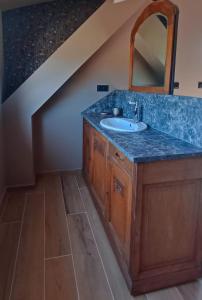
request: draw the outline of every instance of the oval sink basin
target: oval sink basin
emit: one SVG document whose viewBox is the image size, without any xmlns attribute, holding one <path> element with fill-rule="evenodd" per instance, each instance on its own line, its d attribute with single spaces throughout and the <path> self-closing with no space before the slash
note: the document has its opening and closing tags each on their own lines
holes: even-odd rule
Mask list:
<svg viewBox="0 0 202 300">
<path fill-rule="evenodd" d="M 147 125 L 145 123 L 141 122 L 136 123 L 135 121 L 125 118 L 107 118 L 100 121 L 100 124 L 103 128 L 119 132 L 139 132 L 147 129 Z"/>
</svg>

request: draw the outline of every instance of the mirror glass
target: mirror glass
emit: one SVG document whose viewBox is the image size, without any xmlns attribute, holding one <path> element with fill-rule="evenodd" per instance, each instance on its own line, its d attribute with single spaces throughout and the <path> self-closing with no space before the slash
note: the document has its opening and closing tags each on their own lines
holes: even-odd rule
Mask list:
<svg viewBox="0 0 202 300">
<path fill-rule="evenodd" d="M 163 87 L 165 83 L 166 66 L 167 46 L 168 22 L 167 16 L 158 13 L 154 14 L 147 18 L 139 28 L 135 36 L 134 43 L 134 55 L 133 64 L 132 85 L 142 87 L 146 86 L 159 87 Z"/>
</svg>

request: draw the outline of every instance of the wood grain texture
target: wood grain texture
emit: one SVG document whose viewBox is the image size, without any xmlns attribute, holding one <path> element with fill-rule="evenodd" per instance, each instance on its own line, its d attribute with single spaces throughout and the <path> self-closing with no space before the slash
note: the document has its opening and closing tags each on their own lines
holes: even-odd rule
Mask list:
<svg viewBox="0 0 202 300">
<path fill-rule="evenodd" d="M 110 163 L 109 180 L 110 184 L 109 191 L 109 206 L 108 221 L 113 234 L 114 239 L 117 244 L 117 246 L 123 254 L 123 257 L 129 262 L 130 249 L 131 227 L 131 220 L 132 198 L 132 186 L 131 177 L 112 159 Z"/>
<path fill-rule="evenodd" d="M 17 252 L 17 248 L 19 239 L 20 231 L 20 223 L 13 223 L 9 224 L 0 224 L 0 299 L 3 300 L 9 300 L 12 278 L 14 267 Z"/>
<path fill-rule="evenodd" d="M 90 194 L 87 188 L 80 189 L 86 208 L 95 238 L 104 264 L 105 268 L 114 297 L 117 300 L 133 300 L 134 298 L 130 293 L 120 269 L 115 256 L 112 249 L 107 236 L 104 229 Z M 145 296 L 141 296 L 134 299 L 141 300 L 146 300 Z"/>
<path fill-rule="evenodd" d="M 93 131 L 92 138 L 92 150 L 91 159 L 92 167 L 91 165 L 92 175 L 92 185 L 95 197 L 96 197 L 96 201 L 101 210 L 103 214 L 105 214 L 106 204 L 106 185 L 107 161 L 108 143 L 106 139 L 99 132 L 95 131 Z"/>
<path fill-rule="evenodd" d="M 67 215 L 69 213 L 77 213 L 84 212 L 85 210 L 83 202 L 81 198 L 76 179 L 76 177 L 70 173 L 66 172 L 68 173 L 65 173 L 61 176 L 62 180 L 63 193 L 65 202 L 66 211 Z"/>
<path fill-rule="evenodd" d="M 147 294 L 147 299 L 150 300 L 183 300 L 183 298 L 182 297 L 176 288 L 170 288 L 172 289 L 167 289 L 158 291 L 153 293 Z M 194 298 L 191 300 L 195 300 Z M 184 300 L 188 300 L 186 299 L 185 299 Z"/>
<path fill-rule="evenodd" d="M 178 290 L 185 300 L 201 300 L 202 298 L 202 283 L 199 279 L 198 281 L 188 284 L 180 286 L 178 286 Z"/>
<path fill-rule="evenodd" d="M 4 223 L 15 222 L 20 222 L 22 217 L 24 207 L 25 199 L 25 193 L 17 192 L 10 192 L 12 193 L 8 193 L 5 199 L 4 208 L 3 206 L 2 212 L 1 219 L 0 217 L 0 222 Z"/>
<path fill-rule="evenodd" d="M 109 144 L 109 152 L 110 158 L 111 158 L 123 169 L 131 176 L 133 175 L 133 169 L 134 163 L 133 163 L 127 159 L 127 157 L 113 145 L 111 144 Z"/>
<path fill-rule="evenodd" d="M 62 257 L 55 259 L 51 259 L 46 261 L 45 266 L 46 277 L 45 282 L 45 289 L 46 299 L 49 300 L 68 300 L 66 299 L 73 300 L 77 300 L 78 298 L 75 279 L 74 274 L 73 265 L 71 256 L 65 256 L 67 257 Z"/>
<path fill-rule="evenodd" d="M 143 183 L 146 184 L 150 184 L 168 182 L 175 180 L 173 181 L 181 181 L 197 179 L 202 178 L 202 159 L 200 158 L 194 157 L 196 158 L 190 158 L 177 160 L 163 161 L 152 162 L 145 164 L 141 164 L 143 168 Z"/>
<path fill-rule="evenodd" d="M 91 131 L 91 176 L 84 171 L 84 175 L 95 204 L 120 266 L 129 287 L 134 295 L 139 295 L 143 293 L 169 287 L 191 281 L 200 277 L 202 273 L 201 263 L 202 259 L 202 225 L 200 221 L 202 212 L 202 202 L 201 191 L 202 183 L 201 158 L 190 158 L 179 160 L 161 161 L 134 165 L 132 169 L 126 164 L 124 155 L 111 146 L 105 138 L 88 124 L 84 123 L 86 129 L 83 137 Z M 133 175 L 131 181 L 129 173 Z"/>
<path fill-rule="evenodd" d="M 64 255 L 70 254 L 70 247 L 67 226 L 65 209 L 61 183 L 59 175 L 50 175 L 44 177 L 45 191 L 45 220 L 46 242 L 46 255 L 45 253 L 46 258 L 56 257 Z"/>
<path fill-rule="evenodd" d="M 198 215 L 200 200 L 200 183 L 197 181 L 193 181 L 189 182 L 185 182 L 155 185 L 149 185 L 144 188 L 143 205 L 143 220 L 141 258 L 141 271 L 151 268 L 160 267 L 170 263 L 177 264 L 184 262 L 189 262 L 196 261 L 195 255 L 196 251 L 196 236 L 198 220 Z"/>
<path fill-rule="evenodd" d="M 11 300 L 44 300 L 44 242 L 44 222 L 45 224 L 44 215 L 44 195 L 41 193 L 34 193 L 27 196 L 27 201 L 21 237 L 14 281 L 13 283 L 13 287 L 11 296 Z"/>
<path fill-rule="evenodd" d="M 97 300 L 111 300 L 112 296 L 105 275 L 98 252 L 93 237 L 86 214 L 80 214 L 78 215 L 69 215 L 68 218 L 72 248 L 75 265 L 77 279 L 78 283 L 80 298 L 82 300 L 96 299 Z"/>
<path fill-rule="evenodd" d="M 77 179 L 78 187 L 81 188 L 86 187 L 86 183 L 83 177 L 82 172 L 81 170 L 77 170 L 79 171 L 75 171 L 76 181 Z"/>
</svg>

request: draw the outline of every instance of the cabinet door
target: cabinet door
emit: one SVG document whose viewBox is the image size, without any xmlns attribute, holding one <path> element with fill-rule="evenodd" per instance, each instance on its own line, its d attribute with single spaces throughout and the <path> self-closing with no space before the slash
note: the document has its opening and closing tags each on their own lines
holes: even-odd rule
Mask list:
<svg viewBox="0 0 202 300">
<path fill-rule="evenodd" d="M 96 131 L 93 135 L 93 153 L 92 174 L 92 183 L 94 191 L 94 192 L 97 202 L 103 213 L 105 212 L 106 191 L 106 187 L 107 167 L 107 142 L 104 137 L 103 137 L 97 132 Z"/>
<path fill-rule="evenodd" d="M 86 122 L 84 120 L 83 137 L 83 171 L 86 178 L 90 181 L 91 179 L 91 155 L 92 133 L 92 129 L 90 125 Z"/>
<path fill-rule="evenodd" d="M 132 191 L 132 184 L 130 176 L 119 166 L 112 159 L 110 165 L 110 172 L 109 179 L 110 177 L 109 196 L 109 222 L 112 233 L 114 237 L 115 243 L 117 244 L 119 251 L 125 255 L 123 256 L 128 259 L 129 255 L 130 243 L 130 238 L 131 216 Z"/>
</svg>

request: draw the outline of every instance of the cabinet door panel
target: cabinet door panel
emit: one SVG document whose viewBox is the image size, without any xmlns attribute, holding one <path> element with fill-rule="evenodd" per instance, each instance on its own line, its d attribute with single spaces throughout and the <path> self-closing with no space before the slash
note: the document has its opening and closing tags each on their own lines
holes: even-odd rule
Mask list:
<svg viewBox="0 0 202 300">
<path fill-rule="evenodd" d="M 179 265 L 183 263 L 193 263 L 193 266 L 197 261 L 196 255 L 197 251 L 198 213 L 200 205 L 200 182 L 195 180 L 194 181 L 170 183 L 162 185 L 162 184 L 151 185 L 145 186 L 143 196 L 142 242 L 142 247 L 141 251 L 142 255 L 141 260 L 141 269 L 142 271 L 154 268 L 161 267 L 172 264 Z"/>
<path fill-rule="evenodd" d="M 111 225 L 113 232 L 118 240 L 123 251 L 128 255 L 129 248 L 130 242 L 129 243 L 130 237 L 131 211 L 132 191 L 131 179 L 128 174 L 124 171 L 112 161 L 111 165 L 110 178 L 110 189 L 109 196 L 110 200 L 109 211 L 109 221 Z"/>
<path fill-rule="evenodd" d="M 107 166 L 106 168 L 107 162 L 107 143 L 105 139 L 96 132 L 94 136 L 93 137 L 93 164 L 92 181 L 93 187 L 96 194 L 97 201 L 103 212 L 105 211 L 106 191 L 106 184 Z"/>
</svg>

